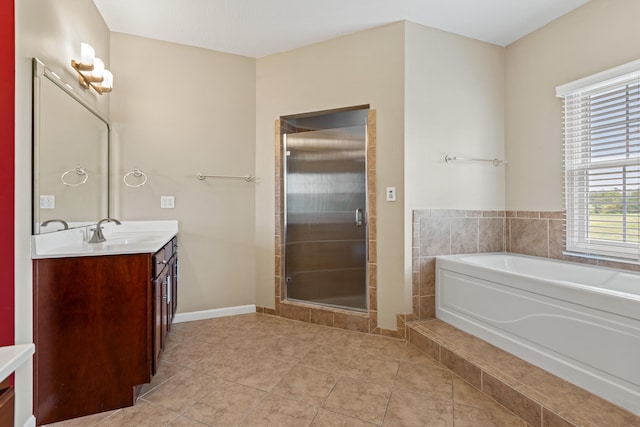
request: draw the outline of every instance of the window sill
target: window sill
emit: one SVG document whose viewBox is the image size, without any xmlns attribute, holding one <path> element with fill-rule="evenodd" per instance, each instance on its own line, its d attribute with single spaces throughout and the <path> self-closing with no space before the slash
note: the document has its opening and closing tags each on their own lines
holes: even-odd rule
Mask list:
<svg viewBox="0 0 640 427">
<path fill-rule="evenodd" d="M 640 265 L 640 260 L 634 260 L 626 258 L 609 257 L 601 255 L 584 253 L 572 251 L 563 251 L 562 254 L 566 256 L 573 257 L 577 257 L 599 261 L 615 262 L 616 263 L 633 265 L 638 266 Z"/>
</svg>

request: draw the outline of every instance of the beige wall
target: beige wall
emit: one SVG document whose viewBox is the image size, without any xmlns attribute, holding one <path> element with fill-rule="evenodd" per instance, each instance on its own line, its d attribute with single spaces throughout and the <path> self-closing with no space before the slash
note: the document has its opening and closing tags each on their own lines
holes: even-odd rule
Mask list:
<svg viewBox="0 0 640 427">
<path fill-rule="evenodd" d="M 79 0 L 59 0 L 53 1 L 21 0 L 15 2 L 16 14 L 16 99 L 15 196 L 15 283 L 16 343 L 32 343 L 32 284 L 30 250 L 31 220 L 31 111 L 32 57 L 37 57 L 80 92 L 81 96 L 104 114 L 108 114 L 109 102 L 108 97 L 103 97 L 79 88 L 70 60 L 80 56 L 80 42 L 87 42 L 93 45 L 98 56 L 104 59 L 105 63 L 109 68 L 109 32 L 93 3 Z M 16 376 L 17 399 L 16 404 L 16 425 L 23 425 L 32 413 L 32 365 L 25 365 Z"/>
<path fill-rule="evenodd" d="M 506 180 L 506 205 L 509 210 L 537 210 L 550 211 L 563 209 L 562 196 L 562 147 L 561 100 L 555 97 L 555 86 L 640 58 L 640 27 L 637 20 L 640 15 L 640 2 L 636 0 L 592 0 L 587 4 L 508 46 L 506 50 L 506 154 L 509 161 Z"/>
<path fill-rule="evenodd" d="M 227 175 L 254 175 L 255 105 L 255 59 L 116 33 L 111 35 L 112 67 L 116 80 L 111 97 L 111 115 L 113 130 L 115 214 L 119 219 L 130 220 L 177 219 L 179 223 L 180 281 L 178 295 L 178 312 L 188 312 L 250 304 L 254 304 L 254 184 L 239 180 L 211 179 L 200 181 L 194 175 L 199 172 Z M 137 167 L 148 175 L 148 182 L 141 188 L 124 187 L 122 176 Z M 160 209 L 160 195 L 175 196 L 175 209 Z"/>
<path fill-rule="evenodd" d="M 412 210 L 430 208 L 443 209 L 504 210 L 505 166 L 496 167 L 489 163 L 445 163 L 444 158 L 447 154 L 463 157 L 504 159 L 504 48 L 439 30 L 408 22 L 406 26 L 405 51 L 405 138 L 404 142 L 405 172 L 405 215 L 404 219 L 405 253 L 405 313 L 411 312 L 412 248 Z"/>
<path fill-rule="evenodd" d="M 256 174 L 259 178 L 256 184 L 256 304 L 274 308 L 274 217 L 275 213 L 274 174 L 274 121 L 284 115 L 366 104 L 377 110 L 377 162 L 378 280 L 378 322 L 382 328 L 395 329 L 396 322 L 395 315 L 403 309 L 403 210 L 404 203 L 403 174 L 404 107 L 403 102 L 404 23 L 398 23 L 263 58 L 257 59 L 256 134 Z M 394 203 L 385 202 L 383 197 L 386 186 L 397 186 L 399 200 Z"/>
</svg>

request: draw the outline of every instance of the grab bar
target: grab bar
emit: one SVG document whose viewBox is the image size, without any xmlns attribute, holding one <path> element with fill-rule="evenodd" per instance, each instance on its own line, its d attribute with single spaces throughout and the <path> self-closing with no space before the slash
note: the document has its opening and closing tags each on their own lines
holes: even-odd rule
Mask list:
<svg viewBox="0 0 640 427">
<path fill-rule="evenodd" d="M 469 158 L 465 158 L 448 155 L 446 155 L 444 159 L 446 163 L 449 163 L 455 161 L 469 161 L 488 162 L 492 163 L 496 167 L 500 165 L 501 164 L 506 164 L 509 162 L 508 161 L 496 158 L 492 159 Z"/>
<path fill-rule="evenodd" d="M 204 180 L 207 178 L 216 178 L 237 179 L 243 179 L 247 182 L 250 182 L 254 180 L 254 177 L 247 175 L 243 176 L 221 175 L 209 175 L 201 173 L 197 173 L 195 176 L 200 180 Z"/>
</svg>

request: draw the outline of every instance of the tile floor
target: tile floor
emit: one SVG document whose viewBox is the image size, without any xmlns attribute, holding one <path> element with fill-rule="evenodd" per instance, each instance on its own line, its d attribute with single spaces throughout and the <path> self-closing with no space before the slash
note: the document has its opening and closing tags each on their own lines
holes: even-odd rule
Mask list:
<svg viewBox="0 0 640 427">
<path fill-rule="evenodd" d="M 135 406 L 128 408 L 57 423 L 55 427 L 98 426 L 279 426 L 469 426 L 478 427 L 491 426 L 526 427 L 526 423 L 481 393 L 423 352 L 401 340 L 340 330 L 261 314 L 249 314 L 173 325 L 159 371 L 151 383 L 144 386 L 142 394 Z"/>
</svg>

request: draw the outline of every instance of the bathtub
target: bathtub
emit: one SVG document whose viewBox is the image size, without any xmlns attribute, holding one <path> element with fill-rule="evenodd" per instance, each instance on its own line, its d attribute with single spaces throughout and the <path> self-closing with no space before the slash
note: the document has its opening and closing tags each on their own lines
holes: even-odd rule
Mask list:
<svg viewBox="0 0 640 427">
<path fill-rule="evenodd" d="M 504 253 L 438 256 L 436 260 L 436 317 L 456 327 L 480 338 L 626 409 L 640 415 L 640 275 L 625 271 Z"/>
</svg>

